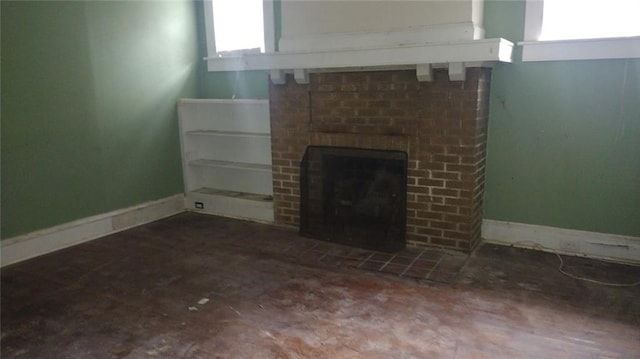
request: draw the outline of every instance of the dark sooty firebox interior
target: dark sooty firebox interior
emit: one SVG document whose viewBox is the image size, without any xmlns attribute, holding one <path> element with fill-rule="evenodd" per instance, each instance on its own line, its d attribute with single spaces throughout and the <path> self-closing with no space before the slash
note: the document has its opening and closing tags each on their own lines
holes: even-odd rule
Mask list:
<svg viewBox="0 0 640 359">
<path fill-rule="evenodd" d="M 397 251 L 405 247 L 407 152 L 321 146 L 308 146 L 301 165 L 301 174 L 300 233 L 315 238 L 365 248 L 390 252 Z"/>
</svg>

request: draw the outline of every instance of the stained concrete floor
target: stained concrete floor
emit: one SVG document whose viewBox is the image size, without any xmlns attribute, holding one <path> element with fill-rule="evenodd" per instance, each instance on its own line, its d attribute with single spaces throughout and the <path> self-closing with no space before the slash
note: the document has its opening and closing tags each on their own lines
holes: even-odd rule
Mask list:
<svg viewBox="0 0 640 359">
<path fill-rule="evenodd" d="M 308 251 L 315 241 L 298 237 L 293 231 L 272 226 L 197 214 L 183 214 L 2 269 L 2 318 L 1 353 L 3 358 L 636 358 L 640 357 L 640 287 L 612 288 L 573 279 L 558 272 L 558 258 L 552 254 L 485 244 L 469 257 L 452 256 L 455 260 L 436 268 L 446 276 L 417 279 L 344 265 Z M 565 256 L 566 271 L 604 281 L 632 282 L 640 280 L 640 268 Z M 336 246 L 325 253 L 345 253 Z"/>
</svg>

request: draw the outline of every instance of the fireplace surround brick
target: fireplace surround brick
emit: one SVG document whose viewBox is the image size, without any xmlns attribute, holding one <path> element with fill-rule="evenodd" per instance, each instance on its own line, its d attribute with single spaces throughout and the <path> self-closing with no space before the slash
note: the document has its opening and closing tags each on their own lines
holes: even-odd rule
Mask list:
<svg viewBox="0 0 640 359">
<path fill-rule="evenodd" d="M 284 85 L 270 84 L 270 99 L 275 223 L 299 226 L 300 176 L 300 163 L 308 145 L 321 145 L 407 151 L 408 157 L 407 202 L 407 219 L 406 228 L 407 244 L 415 246 L 440 246 L 458 250 L 471 251 L 479 241 L 482 217 L 489 96 L 490 68 L 468 68 L 465 81 L 449 81 L 447 70 L 434 70 L 432 82 L 418 82 L 414 71 L 395 70 L 389 71 L 319 73 L 310 74 L 310 84 L 297 84 L 290 75 Z"/>
</svg>

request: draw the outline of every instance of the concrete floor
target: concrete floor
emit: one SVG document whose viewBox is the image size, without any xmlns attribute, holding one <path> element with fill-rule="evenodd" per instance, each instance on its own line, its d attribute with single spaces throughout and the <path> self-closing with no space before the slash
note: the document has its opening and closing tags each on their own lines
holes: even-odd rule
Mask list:
<svg viewBox="0 0 640 359">
<path fill-rule="evenodd" d="M 419 279 L 363 269 L 349 261 L 349 255 L 322 256 L 308 249 L 320 243 L 328 254 L 345 253 L 346 249 L 298 237 L 295 232 L 277 227 L 205 215 L 183 214 L 2 269 L 2 358 L 640 358 L 640 287 L 612 288 L 571 279 L 558 272 L 558 258 L 553 254 L 489 245 L 484 245 L 471 256 L 449 256 L 455 260 L 432 267 L 444 275 Z M 566 271 L 604 281 L 631 282 L 640 280 L 640 268 L 565 256 Z"/>
</svg>

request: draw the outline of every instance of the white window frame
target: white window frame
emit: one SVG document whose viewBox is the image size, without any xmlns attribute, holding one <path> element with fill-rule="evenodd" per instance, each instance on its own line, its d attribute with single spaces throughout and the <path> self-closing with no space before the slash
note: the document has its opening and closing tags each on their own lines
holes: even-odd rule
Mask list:
<svg viewBox="0 0 640 359">
<path fill-rule="evenodd" d="M 275 37 L 274 0 L 263 0 L 264 41 L 265 53 L 271 53 L 275 52 Z M 212 0 L 204 0 L 203 4 L 204 8 L 207 56 L 204 60 L 216 59 L 220 57 L 220 54 L 216 51 L 215 40 L 215 32 L 213 16 L 213 5 Z M 232 52 L 235 54 L 242 54 L 246 50 L 239 50 Z M 209 68 L 209 72 L 213 69 Z"/>
<path fill-rule="evenodd" d="M 640 36 L 632 37 L 587 39 L 571 40 L 537 41 L 542 30 L 544 0 L 526 0 L 524 41 L 517 43 L 523 47 L 522 62 L 535 61 L 591 60 L 596 59 L 615 59 L 640 58 Z"/>
</svg>

